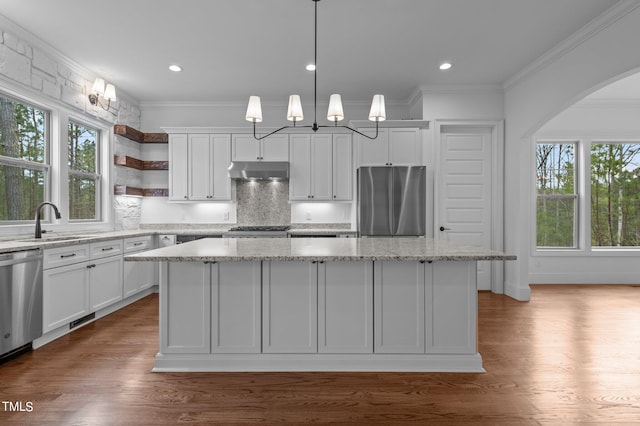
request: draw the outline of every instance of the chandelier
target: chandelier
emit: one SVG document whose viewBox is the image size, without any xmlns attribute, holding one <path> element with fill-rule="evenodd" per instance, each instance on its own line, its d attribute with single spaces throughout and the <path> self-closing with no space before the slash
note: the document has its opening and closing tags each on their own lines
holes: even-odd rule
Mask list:
<svg viewBox="0 0 640 426">
<path fill-rule="evenodd" d="M 254 138 L 260 140 L 286 129 L 291 128 L 310 128 L 315 132 L 324 127 L 344 128 L 361 135 L 369 139 L 376 139 L 378 135 L 378 128 L 379 122 L 384 121 L 386 117 L 384 96 L 380 94 L 374 95 L 368 119 L 375 122 L 376 128 L 375 136 L 370 136 L 348 126 L 337 124 L 344 119 L 344 114 L 340 94 L 332 94 L 330 98 L 327 116 L 327 120 L 333 122 L 333 125 L 317 125 L 317 25 L 318 21 L 317 14 L 317 7 L 319 0 L 312 0 L 314 4 L 314 68 L 312 69 L 314 73 L 314 121 L 312 125 L 296 126 L 296 123 L 303 120 L 303 114 L 300 97 L 299 95 L 290 95 L 287 113 L 287 120 L 293 122 L 293 125 L 287 125 L 279 128 L 265 135 L 258 137 L 256 133 L 256 123 L 262 122 L 262 113 L 260 96 L 250 96 L 245 119 L 253 123 Z"/>
</svg>

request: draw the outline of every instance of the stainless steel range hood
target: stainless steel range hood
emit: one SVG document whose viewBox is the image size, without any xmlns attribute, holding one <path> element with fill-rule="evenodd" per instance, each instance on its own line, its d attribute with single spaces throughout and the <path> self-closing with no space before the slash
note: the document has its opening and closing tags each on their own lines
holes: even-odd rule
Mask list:
<svg viewBox="0 0 640 426">
<path fill-rule="evenodd" d="M 228 168 L 228 174 L 231 179 L 242 180 L 276 180 L 289 179 L 289 162 L 260 161 L 233 161 Z"/>
</svg>

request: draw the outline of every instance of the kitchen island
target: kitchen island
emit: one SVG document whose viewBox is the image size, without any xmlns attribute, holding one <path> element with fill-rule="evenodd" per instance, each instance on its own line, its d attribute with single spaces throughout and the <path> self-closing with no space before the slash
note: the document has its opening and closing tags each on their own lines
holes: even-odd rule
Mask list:
<svg viewBox="0 0 640 426">
<path fill-rule="evenodd" d="M 483 372 L 482 359 L 477 350 L 477 309 L 476 264 L 478 260 L 513 260 L 514 256 L 482 248 L 426 238 L 229 238 L 225 239 L 204 239 L 127 256 L 126 261 L 160 261 L 160 348 L 156 357 L 154 371 L 428 371 Z"/>
</svg>

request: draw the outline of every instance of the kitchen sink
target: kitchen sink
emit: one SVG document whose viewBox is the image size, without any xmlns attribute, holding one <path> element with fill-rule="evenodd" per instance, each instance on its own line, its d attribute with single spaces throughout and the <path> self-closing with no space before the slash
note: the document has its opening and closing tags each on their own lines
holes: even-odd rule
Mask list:
<svg viewBox="0 0 640 426">
<path fill-rule="evenodd" d="M 17 240 L 17 242 L 55 242 L 68 241 L 82 239 L 92 237 L 89 235 L 76 235 L 72 236 L 66 235 L 68 236 L 58 236 L 38 238 L 34 238 Z"/>
</svg>

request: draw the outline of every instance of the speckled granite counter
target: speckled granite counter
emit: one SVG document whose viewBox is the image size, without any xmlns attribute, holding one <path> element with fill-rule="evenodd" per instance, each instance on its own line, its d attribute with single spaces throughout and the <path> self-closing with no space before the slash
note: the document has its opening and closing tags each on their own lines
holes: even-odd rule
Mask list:
<svg viewBox="0 0 640 426">
<path fill-rule="evenodd" d="M 293 239 L 275 238 L 270 239 L 258 238 L 226 238 L 224 239 L 203 239 L 184 244 L 157 249 L 138 254 L 127 256 L 125 260 L 152 261 L 253 261 L 259 260 L 288 261 L 306 260 L 313 261 L 395 260 L 409 261 L 507 260 L 515 260 L 515 256 L 478 247 L 427 238 L 297 238 Z"/>
</svg>

